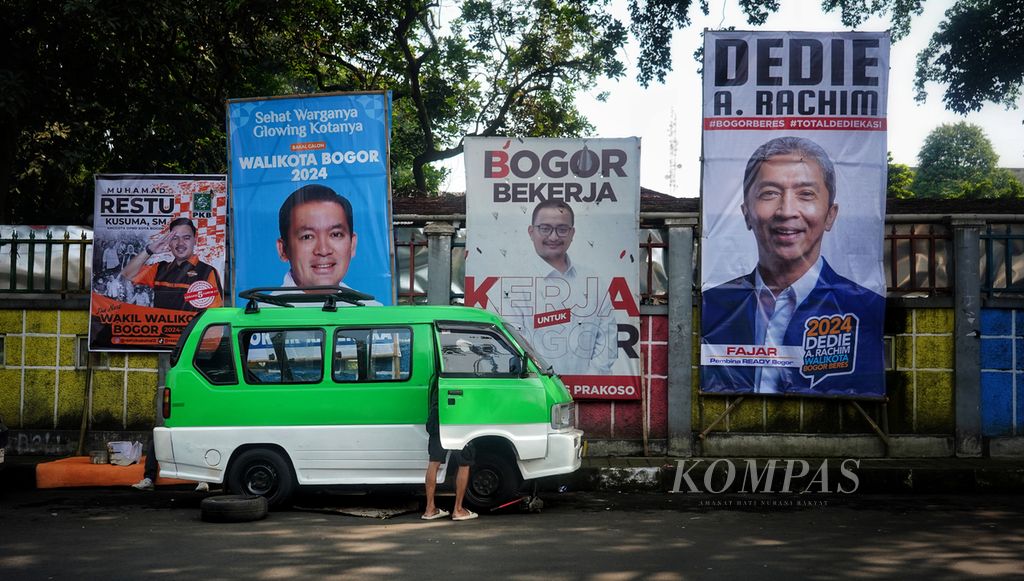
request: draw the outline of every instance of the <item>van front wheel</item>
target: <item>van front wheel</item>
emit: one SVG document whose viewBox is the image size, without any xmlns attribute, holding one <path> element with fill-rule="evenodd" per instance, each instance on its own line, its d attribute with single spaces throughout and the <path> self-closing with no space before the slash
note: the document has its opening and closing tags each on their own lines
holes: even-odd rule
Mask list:
<svg viewBox="0 0 1024 581">
<path fill-rule="evenodd" d="M 232 462 L 228 477 L 228 486 L 235 493 L 250 496 L 260 496 L 266 498 L 270 507 L 279 507 L 287 503 L 293 492 L 295 484 L 289 463 L 280 453 L 270 449 L 254 448 L 243 452 Z"/>
<path fill-rule="evenodd" d="M 518 492 L 522 482 L 517 466 L 509 459 L 508 455 L 486 450 L 477 450 L 475 461 L 470 470 L 470 475 L 465 498 L 467 506 L 479 510 L 486 510 L 494 508 L 509 500 Z"/>
</svg>

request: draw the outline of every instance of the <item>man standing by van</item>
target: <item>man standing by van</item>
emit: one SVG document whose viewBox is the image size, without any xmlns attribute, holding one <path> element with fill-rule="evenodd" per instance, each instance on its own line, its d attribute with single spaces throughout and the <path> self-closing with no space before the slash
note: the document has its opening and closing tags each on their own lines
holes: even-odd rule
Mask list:
<svg viewBox="0 0 1024 581">
<path fill-rule="evenodd" d="M 430 392 L 428 396 L 428 416 L 426 427 L 428 434 L 428 447 L 429 461 L 425 477 L 426 508 L 420 519 L 427 520 L 436 520 L 446 517 L 450 513 L 435 506 L 435 495 L 438 470 L 445 457 L 446 450 L 442 449 L 439 432 L 438 391 L 436 377 L 431 383 Z M 456 493 L 452 516 L 453 521 L 471 520 L 477 518 L 478 514 L 463 507 L 462 505 L 468 485 L 470 467 L 473 463 L 475 454 L 471 444 L 459 451 L 452 451 L 451 457 L 458 467 L 455 484 Z"/>
</svg>

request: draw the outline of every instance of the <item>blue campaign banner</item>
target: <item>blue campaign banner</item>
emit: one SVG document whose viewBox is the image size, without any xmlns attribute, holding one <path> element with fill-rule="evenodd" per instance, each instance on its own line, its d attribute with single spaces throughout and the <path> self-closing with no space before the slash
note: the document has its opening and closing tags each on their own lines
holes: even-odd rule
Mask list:
<svg viewBox="0 0 1024 581">
<path fill-rule="evenodd" d="M 389 170 L 390 94 L 379 92 L 294 96 L 274 98 L 228 100 L 229 186 L 233 216 L 234 294 L 253 287 L 343 285 L 374 296 L 376 300 L 366 304 L 391 304 L 395 302 Z"/>
</svg>

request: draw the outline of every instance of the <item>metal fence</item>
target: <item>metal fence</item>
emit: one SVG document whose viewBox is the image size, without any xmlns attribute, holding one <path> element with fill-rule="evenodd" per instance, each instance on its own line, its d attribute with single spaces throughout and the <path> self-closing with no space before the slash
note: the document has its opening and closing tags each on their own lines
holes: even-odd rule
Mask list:
<svg viewBox="0 0 1024 581">
<path fill-rule="evenodd" d="M 89 293 L 93 258 L 91 229 L 72 226 L 41 229 L 25 226 L 0 226 L 0 293 L 25 295 L 64 296 Z M 915 297 L 952 296 L 953 230 L 945 223 L 909 223 L 897 221 L 887 223 L 885 230 L 884 257 L 887 288 L 890 296 Z M 981 238 L 981 291 L 989 296 L 1018 296 L 1024 292 L 1024 224 L 989 224 L 982 229 Z M 399 304 L 421 304 L 426 302 L 428 238 L 419 224 L 395 227 L 395 241 Z M 668 299 L 668 237 L 665 228 L 641 228 L 638 243 L 641 299 L 644 304 L 665 304 Z M 466 229 L 458 228 L 453 239 L 451 257 L 452 303 L 461 303 L 464 291 Z M 693 281 L 700 281 L 695 259 Z"/>
</svg>

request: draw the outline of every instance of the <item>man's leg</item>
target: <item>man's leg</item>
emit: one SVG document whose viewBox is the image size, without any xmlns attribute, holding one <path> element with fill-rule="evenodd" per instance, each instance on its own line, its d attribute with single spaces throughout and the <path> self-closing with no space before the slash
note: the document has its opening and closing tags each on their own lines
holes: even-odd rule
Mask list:
<svg viewBox="0 0 1024 581">
<path fill-rule="evenodd" d="M 152 438 L 146 445 L 144 452 L 146 460 L 144 466 L 144 478 L 131 487 L 140 490 L 154 490 L 159 471 L 158 464 L 155 453 L 155 446 Z"/>
<path fill-rule="evenodd" d="M 470 511 L 464 509 L 462 505 L 468 484 L 469 476 L 469 466 L 461 465 L 458 468 L 455 482 L 456 492 L 455 501 L 453 511 L 453 517 L 462 517 L 468 515 Z"/>
<path fill-rule="evenodd" d="M 436 478 L 440 463 L 437 461 L 430 461 L 426 471 L 425 482 L 426 504 L 424 516 L 433 516 L 437 511 L 435 504 Z"/>
</svg>

